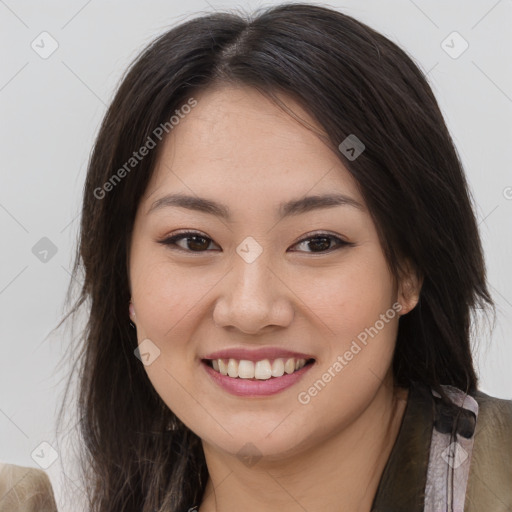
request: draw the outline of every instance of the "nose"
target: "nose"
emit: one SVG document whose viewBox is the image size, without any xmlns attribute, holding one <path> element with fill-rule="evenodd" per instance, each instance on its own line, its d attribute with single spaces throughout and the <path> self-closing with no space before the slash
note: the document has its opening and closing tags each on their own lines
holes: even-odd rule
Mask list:
<svg viewBox="0 0 512 512">
<path fill-rule="evenodd" d="M 294 317 L 293 294 L 281 275 L 275 270 L 269 266 L 269 261 L 262 254 L 250 264 L 236 254 L 232 269 L 223 281 L 219 297 L 215 304 L 213 315 L 215 324 L 220 327 L 235 329 L 246 334 L 257 334 L 268 326 L 279 327 L 287 327 Z"/>
</svg>

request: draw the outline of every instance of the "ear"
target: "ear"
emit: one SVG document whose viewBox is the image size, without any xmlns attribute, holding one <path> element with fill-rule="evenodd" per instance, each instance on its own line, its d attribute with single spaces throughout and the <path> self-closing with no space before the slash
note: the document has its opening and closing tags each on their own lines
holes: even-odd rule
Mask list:
<svg viewBox="0 0 512 512">
<path fill-rule="evenodd" d="M 423 283 L 423 276 L 420 276 L 417 270 L 411 262 L 408 260 L 402 264 L 398 286 L 398 301 L 402 306 L 400 313 L 401 316 L 410 312 L 418 303 L 422 285 Z"/>
<path fill-rule="evenodd" d="M 135 320 L 135 312 L 134 307 L 132 302 L 130 300 L 129 307 L 129 314 L 130 318 L 132 321 L 133 323 Z"/>
</svg>

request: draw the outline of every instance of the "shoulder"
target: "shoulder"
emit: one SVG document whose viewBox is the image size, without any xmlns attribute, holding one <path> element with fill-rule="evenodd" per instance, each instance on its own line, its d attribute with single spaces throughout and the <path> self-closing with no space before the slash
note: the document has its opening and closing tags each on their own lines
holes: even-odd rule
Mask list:
<svg viewBox="0 0 512 512">
<path fill-rule="evenodd" d="M 484 510 L 480 507 L 485 504 L 484 508 L 498 512 L 512 510 L 512 400 L 500 399 L 477 390 L 472 396 L 478 404 L 478 417 L 476 423 L 473 452 L 470 467 L 467 500 L 470 510 Z"/>
<path fill-rule="evenodd" d="M 512 400 L 502 399 L 490 396 L 478 390 L 473 396 L 478 403 L 479 409 L 475 435 L 475 449 L 478 445 L 482 449 L 494 451 L 496 455 L 502 455 L 498 458 L 503 458 L 504 462 L 508 462 L 508 468 L 512 471 Z"/>
<path fill-rule="evenodd" d="M 4 464 L 0 463 L 0 512 L 57 512 L 54 496 L 50 480 L 45 472 L 40 469 L 26 467 L 10 464 Z"/>
<path fill-rule="evenodd" d="M 493 422 L 506 428 L 512 428 L 512 399 L 503 399 L 491 396 L 481 391 L 477 391 L 472 395 L 479 405 L 479 411 L 483 416 L 482 420 Z"/>
</svg>

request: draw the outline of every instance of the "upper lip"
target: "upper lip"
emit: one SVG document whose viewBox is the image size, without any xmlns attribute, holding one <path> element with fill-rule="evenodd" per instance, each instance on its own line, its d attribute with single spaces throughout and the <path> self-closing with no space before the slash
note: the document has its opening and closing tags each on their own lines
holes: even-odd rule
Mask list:
<svg viewBox="0 0 512 512">
<path fill-rule="evenodd" d="M 247 360 L 255 362 L 266 359 L 275 360 L 273 359 L 281 358 L 312 359 L 313 357 L 308 354 L 288 350 L 277 347 L 264 347 L 256 349 L 238 348 L 225 349 L 213 352 L 205 356 L 204 359 L 224 359 Z"/>
</svg>

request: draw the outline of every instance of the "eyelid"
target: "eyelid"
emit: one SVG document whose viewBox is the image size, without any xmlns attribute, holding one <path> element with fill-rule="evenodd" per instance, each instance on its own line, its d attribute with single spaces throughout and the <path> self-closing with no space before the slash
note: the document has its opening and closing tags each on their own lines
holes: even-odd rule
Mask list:
<svg viewBox="0 0 512 512">
<path fill-rule="evenodd" d="M 317 230 L 303 235 L 296 241 L 292 245 L 292 246 L 309 239 L 317 237 L 321 237 L 322 235 L 326 235 L 330 237 L 335 238 L 346 244 L 350 244 L 351 243 L 341 235 L 331 232 L 327 230 Z"/>
<path fill-rule="evenodd" d="M 336 242 L 334 246 L 324 251 L 314 252 L 316 251 L 304 251 L 292 250 L 291 252 L 303 253 L 317 256 L 326 255 L 344 247 L 351 247 L 355 245 L 353 242 L 350 242 L 340 235 L 329 232 L 330 231 L 321 230 L 317 231 L 303 235 L 300 239 L 293 243 L 291 247 L 295 246 L 302 243 L 307 243 L 309 240 L 317 238 L 328 238 Z"/>
</svg>

